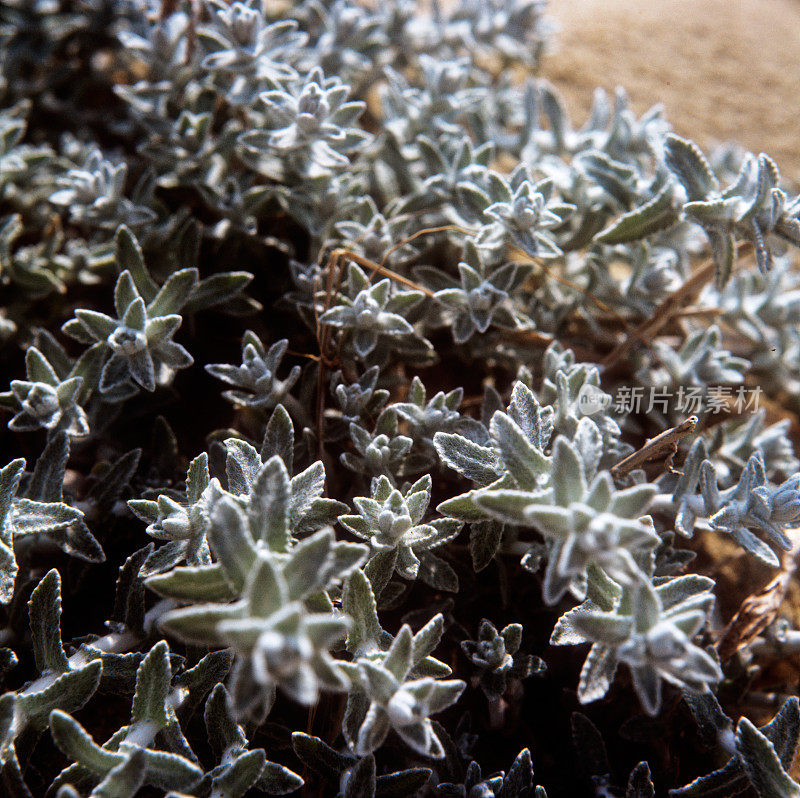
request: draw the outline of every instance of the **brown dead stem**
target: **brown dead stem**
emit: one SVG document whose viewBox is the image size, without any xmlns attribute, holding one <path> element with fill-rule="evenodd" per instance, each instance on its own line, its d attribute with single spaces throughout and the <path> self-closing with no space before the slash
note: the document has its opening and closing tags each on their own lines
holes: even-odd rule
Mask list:
<svg viewBox="0 0 800 798">
<path fill-rule="evenodd" d="M 533 257 L 515 247 L 511 247 L 517 256 L 522 256 L 525 262 L 533 263 L 550 279 L 560 283 L 583 295 L 586 300 L 604 313 L 607 320 L 616 322 L 617 326 L 631 336 L 637 337 L 637 328 L 633 327 L 628 319 L 611 307 L 596 297 L 588 290 L 569 279 L 557 274 L 554 270 L 548 268 L 542 259 Z M 645 337 L 639 337 L 639 342 L 650 350 L 656 360 L 660 362 L 657 354 L 653 349 L 650 340 Z M 596 355 L 587 353 L 587 360 L 597 360 Z M 573 350 L 577 352 L 577 348 L 572 346 Z"/>
<path fill-rule="evenodd" d="M 716 268 L 713 258 L 708 258 L 676 291 L 664 300 L 651 316 L 641 324 L 603 359 L 600 364 L 604 369 L 611 369 L 626 355 L 635 343 L 648 344 L 687 306 L 696 299 L 700 291 L 715 276 Z M 739 242 L 737 246 L 737 255 L 742 255 L 751 245 L 747 242 Z"/>
<path fill-rule="evenodd" d="M 790 584 L 800 564 L 800 528 L 785 531 L 791 542 L 791 549 L 783 553 L 779 573 L 763 588 L 745 598 L 740 607 L 723 632 L 716 644 L 716 649 L 723 664 L 748 645 L 773 623 L 785 598 Z"/>
<path fill-rule="evenodd" d="M 433 291 L 388 268 L 385 264 L 393 252 L 422 236 L 450 230 L 469 232 L 455 225 L 447 225 L 439 227 L 427 228 L 418 231 L 389 248 L 379 264 L 345 247 L 336 248 L 328 253 L 325 271 L 326 282 L 321 311 L 315 297 L 319 292 L 315 286 L 314 316 L 315 320 L 315 334 L 320 356 L 307 356 L 318 362 L 316 417 L 319 446 L 322 447 L 322 433 L 324 410 L 324 382 L 326 370 L 342 366 L 340 357 L 341 339 L 335 353 L 330 349 L 332 334 L 331 327 L 321 322 L 320 318 L 332 305 L 344 277 L 346 262 L 351 261 L 367 270 L 369 280 L 378 274 L 406 287 L 419 291 L 429 298 L 433 297 Z"/>
</svg>

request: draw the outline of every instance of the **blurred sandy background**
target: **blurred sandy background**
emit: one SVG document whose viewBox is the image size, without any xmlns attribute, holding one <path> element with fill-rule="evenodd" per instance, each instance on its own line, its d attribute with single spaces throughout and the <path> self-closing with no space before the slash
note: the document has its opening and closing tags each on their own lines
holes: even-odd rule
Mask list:
<svg viewBox="0 0 800 798">
<path fill-rule="evenodd" d="M 560 25 L 553 47 L 545 57 L 541 74 L 555 83 L 566 97 L 575 123 L 582 124 L 596 85 L 612 91 L 619 84 L 626 88 L 637 113 L 661 101 L 675 130 L 705 146 L 732 138 L 757 153 L 763 150 L 774 157 L 785 176 L 800 180 L 800 2 L 795 0 L 550 0 L 547 13 Z"/>
</svg>

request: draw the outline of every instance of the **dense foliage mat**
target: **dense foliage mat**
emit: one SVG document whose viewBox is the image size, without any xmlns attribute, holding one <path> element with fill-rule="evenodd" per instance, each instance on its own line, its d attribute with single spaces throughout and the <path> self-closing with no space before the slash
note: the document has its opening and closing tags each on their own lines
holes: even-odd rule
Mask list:
<svg viewBox="0 0 800 798">
<path fill-rule="evenodd" d="M 254 794 L 373 796 L 799 796 L 791 768 L 800 730 L 796 666 L 800 635 L 780 612 L 793 580 L 800 543 L 800 465 L 794 451 L 800 380 L 800 288 L 792 249 L 800 244 L 800 200 L 771 159 L 729 145 L 709 154 L 672 132 L 658 107 L 638 118 L 621 89 L 612 99 L 598 90 L 589 120 L 575 128 L 555 88 L 536 76 L 550 31 L 543 0 L 461 0 L 452 3 L 235 0 L 9 0 L 0 6 L 0 348 L 6 428 L 0 436 L 0 793 L 16 796 L 240 796 Z M 756 581 L 734 587 L 722 568 L 724 556 L 750 563 Z"/>
</svg>

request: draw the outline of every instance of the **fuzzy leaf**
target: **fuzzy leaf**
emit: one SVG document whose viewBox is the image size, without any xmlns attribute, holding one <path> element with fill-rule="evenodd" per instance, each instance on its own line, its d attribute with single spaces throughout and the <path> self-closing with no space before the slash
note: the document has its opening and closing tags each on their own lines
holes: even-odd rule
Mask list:
<svg viewBox="0 0 800 798">
<path fill-rule="evenodd" d="M 152 647 L 141 663 L 137 671 L 136 686 L 132 704 L 131 723 L 151 723 L 162 729 L 168 723 L 168 712 L 166 704 L 170 688 L 171 674 L 168 645 L 164 640 Z"/>
<path fill-rule="evenodd" d="M 33 692 L 24 692 L 17 697 L 18 707 L 23 716 L 37 729 L 46 728 L 50 712 L 55 709 L 71 712 L 81 709 L 96 691 L 100 683 L 103 668 L 100 660 L 96 660 L 61 674 L 45 687 Z"/>
<path fill-rule="evenodd" d="M 150 576 L 145 581 L 146 586 L 162 597 L 194 602 L 215 602 L 228 600 L 237 597 L 224 569 L 218 563 L 207 566 L 178 566 L 166 573 Z"/>
<path fill-rule="evenodd" d="M 491 520 L 475 522 L 470 525 L 469 546 L 474 572 L 479 572 L 490 564 L 498 550 L 503 538 L 503 524 Z"/>
<path fill-rule="evenodd" d="M 212 780 L 213 794 L 219 798 L 241 798 L 255 783 L 259 778 L 266 762 L 266 755 L 262 748 L 241 753 L 233 759 L 223 772 Z"/>
<path fill-rule="evenodd" d="M 449 467 L 481 486 L 487 485 L 496 480 L 500 472 L 499 466 L 496 455 L 491 448 L 482 446 L 456 434 L 437 432 L 433 437 L 434 446 L 442 461 Z"/>
<path fill-rule="evenodd" d="M 61 604 L 61 580 L 57 570 L 51 569 L 35 588 L 28 603 L 28 607 L 34 655 L 37 668 L 42 673 L 52 671 L 63 673 L 69 670 L 69 663 L 63 649 L 60 628 Z"/>
<path fill-rule="evenodd" d="M 299 759 L 314 772 L 319 774 L 330 780 L 337 780 L 341 774 L 355 764 L 356 759 L 350 755 L 339 753 L 318 738 L 299 732 L 292 732 L 292 746 Z"/>
<path fill-rule="evenodd" d="M 256 559 L 256 549 L 247 525 L 243 510 L 232 498 L 225 497 L 216 504 L 211 514 L 211 527 L 208 534 L 209 541 L 228 579 L 236 591 L 242 592 L 247 577 Z"/>
<path fill-rule="evenodd" d="M 800 794 L 800 786 L 785 772 L 772 744 L 747 718 L 742 717 L 737 725 L 736 744 L 744 768 L 753 784 L 761 796 L 768 796 L 776 798 L 798 798 Z"/>
<path fill-rule="evenodd" d="M 290 538 L 289 521 L 289 504 L 291 493 L 290 481 L 283 461 L 277 456 L 272 456 L 260 471 L 251 489 L 249 511 L 249 519 L 250 529 L 254 539 L 263 541 L 271 550 L 283 552 L 288 551 Z"/>
<path fill-rule="evenodd" d="M 679 213 L 674 204 L 672 186 L 667 182 L 656 195 L 646 203 L 623 215 L 596 236 L 595 240 L 607 245 L 615 245 L 639 240 L 663 231 L 674 225 L 680 218 Z"/>
<path fill-rule="evenodd" d="M 374 798 L 376 790 L 376 777 L 375 760 L 372 754 L 368 754 L 357 762 L 350 772 L 344 792 L 343 798 Z"/>
<path fill-rule="evenodd" d="M 676 176 L 685 189 L 689 201 L 696 201 L 705 199 L 711 194 L 718 191 L 719 184 L 706 158 L 694 143 L 673 134 L 667 134 L 665 147 L 666 163 L 669 168 Z"/>
<path fill-rule="evenodd" d="M 290 417 L 283 405 L 279 404 L 274 409 L 266 428 L 260 452 L 261 459 L 265 462 L 273 456 L 279 456 L 284 463 L 287 472 L 291 473 L 293 467 L 294 433 L 293 425 Z"/>
<path fill-rule="evenodd" d="M 128 270 L 132 277 L 138 291 L 146 302 L 150 302 L 156 295 L 158 291 L 158 286 L 152 278 L 146 268 L 141 248 L 133 233 L 123 225 L 118 228 L 115 239 L 117 264 L 120 270 Z"/>
<path fill-rule="evenodd" d="M 348 633 L 346 644 L 349 652 L 355 654 L 360 654 L 377 645 L 381 637 L 381 629 L 378 619 L 375 600 L 370 583 L 362 570 L 356 570 L 351 573 L 346 583 L 342 599 L 343 611 L 351 617 L 354 622 Z"/>
<path fill-rule="evenodd" d="M 631 772 L 626 790 L 625 798 L 655 798 L 655 789 L 651 779 L 649 766 L 647 762 L 643 761 L 638 764 Z"/>
<path fill-rule="evenodd" d="M 144 783 L 146 772 L 146 758 L 144 750 L 139 749 L 132 752 L 127 759 L 112 769 L 98 786 L 92 792 L 92 798 L 133 798 Z"/>
<path fill-rule="evenodd" d="M 70 760 L 80 764 L 96 773 L 105 774 L 126 759 L 122 754 L 107 751 L 96 744 L 81 725 L 68 714 L 59 710 L 54 710 L 50 716 L 50 728 L 53 739 L 57 746 Z"/>
</svg>

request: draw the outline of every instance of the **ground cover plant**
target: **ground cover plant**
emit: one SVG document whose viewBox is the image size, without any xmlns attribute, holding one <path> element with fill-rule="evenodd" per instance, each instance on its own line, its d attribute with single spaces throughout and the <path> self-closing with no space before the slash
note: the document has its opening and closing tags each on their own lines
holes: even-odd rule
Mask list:
<svg viewBox="0 0 800 798">
<path fill-rule="evenodd" d="M 800 241 L 800 198 L 770 157 L 729 146 L 707 153 L 673 131 L 658 107 L 637 117 L 621 89 L 612 99 L 599 90 L 587 121 L 570 121 L 556 87 L 537 75 L 550 30 L 543 0 L 463 0 L 454 3 L 224 0 L 13 0 L 0 7 L 0 360 L 4 374 L 0 515 L 0 792 L 16 796 L 408 796 L 798 796 L 793 764 L 800 729 L 798 634 L 788 609 L 800 546 L 800 464 L 794 450 L 800 381 L 800 283 L 793 260 Z M 754 577 L 743 589 L 722 567 L 732 557 Z"/>
</svg>

